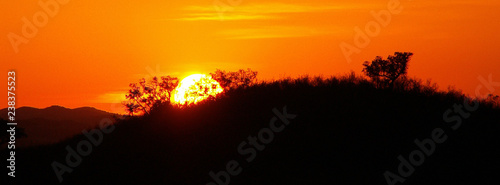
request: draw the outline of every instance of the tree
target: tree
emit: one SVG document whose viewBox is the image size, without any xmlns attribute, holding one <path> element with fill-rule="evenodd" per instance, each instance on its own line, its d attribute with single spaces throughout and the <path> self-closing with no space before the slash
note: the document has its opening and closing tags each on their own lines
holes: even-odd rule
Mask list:
<svg viewBox="0 0 500 185">
<path fill-rule="evenodd" d="M 256 82 L 256 78 L 258 73 L 257 71 L 253 71 L 249 68 L 246 70 L 240 69 L 240 70 L 233 72 L 228 72 L 218 69 L 213 73 L 210 73 L 213 79 L 217 81 L 221 86 L 223 88 L 226 90 L 233 89 L 240 87 L 248 87 Z"/>
<path fill-rule="evenodd" d="M 408 64 L 410 60 L 413 53 L 407 52 L 395 52 L 394 56 L 389 55 L 385 61 L 382 57 L 378 56 L 371 62 L 365 61 L 363 65 L 366 67 L 362 70 L 367 76 L 371 78 L 374 83 L 383 88 L 388 87 L 394 88 L 394 82 L 399 78 L 407 74 Z"/>
<path fill-rule="evenodd" d="M 138 83 L 132 83 L 129 85 L 130 89 L 126 95 L 127 101 L 123 102 L 127 112 L 131 115 L 135 113 L 150 114 L 151 110 L 155 108 L 164 103 L 170 103 L 172 95 L 172 93 L 179 83 L 179 79 L 177 77 L 163 76 L 159 82 L 157 77 L 153 77 L 148 83 L 143 77 Z"/>
<path fill-rule="evenodd" d="M 500 109 L 500 96 L 491 94 L 488 94 L 488 95 L 485 100 L 491 105 L 493 106 L 491 107 L 499 107 Z"/>
</svg>

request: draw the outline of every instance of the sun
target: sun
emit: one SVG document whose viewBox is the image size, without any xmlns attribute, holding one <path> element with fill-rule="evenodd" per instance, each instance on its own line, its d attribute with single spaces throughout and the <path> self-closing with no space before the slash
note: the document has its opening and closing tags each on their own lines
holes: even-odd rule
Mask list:
<svg viewBox="0 0 500 185">
<path fill-rule="evenodd" d="M 211 96 L 215 97 L 219 93 L 223 92 L 223 89 L 217 81 L 216 81 L 210 76 L 203 74 L 193 74 L 183 79 L 179 84 L 175 90 L 173 94 L 173 102 L 176 104 L 190 104 L 199 102 L 206 99 Z"/>
</svg>

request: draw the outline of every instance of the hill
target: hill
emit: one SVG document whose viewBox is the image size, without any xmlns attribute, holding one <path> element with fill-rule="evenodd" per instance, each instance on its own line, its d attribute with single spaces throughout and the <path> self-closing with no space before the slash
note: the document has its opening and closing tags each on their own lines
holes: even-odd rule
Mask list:
<svg viewBox="0 0 500 185">
<path fill-rule="evenodd" d="M 28 138 L 20 138 L 18 141 L 18 146 L 22 147 L 56 143 L 75 135 L 80 134 L 82 130 L 96 127 L 103 118 L 112 118 L 114 114 L 110 113 L 90 107 L 84 107 L 72 109 L 59 106 L 53 106 L 41 109 L 30 107 L 21 107 L 16 110 L 16 122 L 18 123 L 18 127 L 24 128 Z M 7 109 L 0 109 L 0 116 L 1 119 L 7 120 Z"/>
<path fill-rule="evenodd" d="M 112 132 L 103 134 L 102 143 L 94 147 L 77 163 L 73 157 L 68 164 L 68 148 L 77 149 L 88 137 L 80 135 L 54 145 L 19 150 L 18 175 L 16 179 L 20 185 L 37 183 L 52 184 L 60 183 L 51 165 L 55 162 L 68 166 L 72 173 L 62 173 L 62 184 L 238 184 L 252 185 L 291 184 L 388 184 L 385 177 L 389 172 L 401 178 L 405 184 L 495 184 L 499 182 L 496 176 L 500 163 L 498 142 L 500 138 L 500 109 L 489 102 L 481 101 L 474 107 L 478 110 L 464 112 L 465 117 L 453 110 L 471 109 L 472 103 L 464 96 L 456 92 L 438 92 L 430 86 L 415 84 L 392 90 L 375 88 L 370 82 L 354 76 L 325 79 L 313 78 L 290 79 L 267 83 L 257 84 L 247 88 L 228 91 L 221 97 L 189 107 L 179 108 L 166 105 L 147 116 L 117 121 Z M 423 150 L 415 141 L 426 143 Z M 418 158 L 418 153 L 426 156 Z"/>
</svg>

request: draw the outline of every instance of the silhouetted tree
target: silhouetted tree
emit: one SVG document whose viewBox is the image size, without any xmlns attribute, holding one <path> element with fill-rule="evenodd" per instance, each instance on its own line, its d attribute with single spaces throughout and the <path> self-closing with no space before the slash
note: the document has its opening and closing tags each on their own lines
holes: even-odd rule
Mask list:
<svg viewBox="0 0 500 185">
<path fill-rule="evenodd" d="M 238 88 L 239 87 L 248 87 L 256 82 L 256 78 L 258 73 L 257 71 L 253 71 L 249 68 L 246 70 L 240 69 L 240 70 L 233 72 L 230 71 L 228 72 L 218 69 L 213 73 L 210 73 L 210 74 L 214 80 L 218 81 L 222 88 L 226 89 L 225 90 Z"/>
<path fill-rule="evenodd" d="M 408 64 L 410 60 L 413 53 L 405 52 L 395 52 L 394 56 L 389 55 L 385 61 L 382 57 L 378 56 L 371 62 L 367 61 L 362 65 L 366 67 L 362 71 L 375 82 L 379 87 L 386 87 L 388 86 L 392 88 L 394 85 L 394 83 L 398 78 L 407 74 Z"/>
<path fill-rule="evenodd" d="M 488 94 L 488 95 L 485 100 L 487 103 L 491 105 L 491 107 L 500 107 L 500 96 L 498 95 Z"/>
<path fill-rule="evenodd" d="M 154 77 L 147 83 L 144 78 L 140 80 L 138 84 L 136 83 L 132 83 L 128 86 L 131 88 L 126 95 L 127 100 L 123 103 L 129 115 L 134 115 L 132 114 L 137 113 L 150 114 L 151 110 L 160 105 L 164 103 L 170 103 L 171 96 L 173 91 L 179 83 L 179 79 L 177 77 L 163 76 L 160 82 L 157 77 Z"/>
</svg>

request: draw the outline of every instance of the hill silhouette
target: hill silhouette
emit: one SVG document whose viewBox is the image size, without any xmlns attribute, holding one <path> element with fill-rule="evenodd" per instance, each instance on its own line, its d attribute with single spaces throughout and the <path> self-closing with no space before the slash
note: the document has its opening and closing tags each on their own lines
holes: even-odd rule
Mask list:
<svg viewBox="0 0 500 185">
<path fill-rule="evenodd" d="M 100 120 L 104 118 L 110 118 L 114 116 L 114 114 L 110 113 L 90 107 L 84 107 L 71 109 L 60 106 L 53 106 L 42 109 L 30 107 L 21 107 L 16 110 L 16 120 L 19 124 L 18 126 L 25 129 L 25 131 L 28 137 L 19 139 L 17 145 L 18 147 L 22 147 L 55 143 L 81 133 L 83 129 L 93 128 L 98 125 Z M 0 116 L 1 119 L 7 120 L 7 109 L 0 109 Z"/>
<path fill-rule="evenodd" d="M 398 174 L 399 154 L 408 160 L 409 153 L 420 148 L 413 141 L 432 138 L 435 128 L 442 128 L 447 137 L 445 142 L 435 145 L 434 154 L 425 157 L 423 164 L 414 167 L 414 172 L 405 178 L 405 184 L 493 184 L 500 182 L 496 176 L 500 164 L 499 131 L 500 109 L 489 102 L 481 101 L 477 110 L 473 111 L 467 119 L 463 118 L 461 127 L 453 131 L 454 122 L 448 124 L 443 118 L 444 113 L 467 100 L 465 96 L 456 91 L 440 92 L 433 87 L 420 83 L 407 84 L 391 90 L 377 88 L 370 82 L 354 75 L 341 77 L 285 79 L 273 82 L 262 83 L 225 92 L 223 96 L 188 107 L 180 108 L 167 105 L 153 111 L 151 115 L 120 120 L 115 123 L 115 128 L 111 133 L 103 134 L 102 144 L 94 147 L 89 155 L 82 158 L 81 164 L 71 168 L 73 172 L 63 174 L 62 184 L 208 184 L 214 180 L 209 173 L 226 170 L 226 164 L 233 160 L 237 161 L 242 170 L 237 176 L 230 176 L 230 184 L 260 185 L 283 184 L 388 184 L 383 174 L 388 171 Z M 62 163 L 66 160 L 68 146 L 74 149 L 80 141 L 89 140 L 83 134 L 53 145 L 36 147 L 18 150 L 18 184 L 59 184 L 51 164 L 55 161 Z M 250 155 L 241 155 L 238 149 L 242 142 L 249 142 L 249 136 L 257 136 L 262 129 L 270 127 L 270 120 L 278 114 L 273 109 L 282 114 L 286 106 L 287 113 L 296 115 L 282 131 L 274 133 L 272 141 L 256 154 L 251 162 L 246 161 Z M 284 124 L 278 118 L 277 125 Z"/>
</svg>

